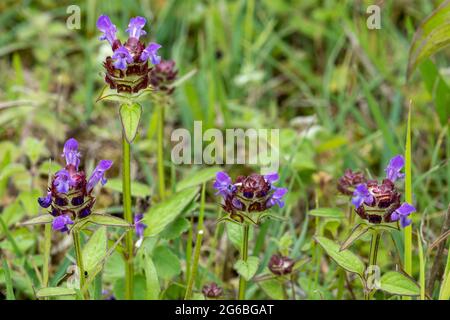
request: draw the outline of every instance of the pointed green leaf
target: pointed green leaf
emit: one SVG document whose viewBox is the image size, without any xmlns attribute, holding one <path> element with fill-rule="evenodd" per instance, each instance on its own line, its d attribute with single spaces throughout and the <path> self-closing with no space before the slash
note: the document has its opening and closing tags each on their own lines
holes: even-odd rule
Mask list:
<svg viewBox="0 0 450 320">
<path fill-rule="evenodd" d="M 38 299 L 41 298 L 48 297 L 65 296 L 76 295 L 76 293 L 75 289 L 71 288 L 61 287 L 46 287 L 48 288 L 43 288 L 37 291 L 36 296 Z"/>
<path fill-rule="evenodd" d="M 363 223 L 361 223 L 354 227 L 350 234 L 347 238 L 342 244 L 340 248 L 340 251 L 344 250 L 351 246 L 351 244 L 365 234 L 370 228 L 370 227 Z"/>
<path fill-rule="evenodd" d="M 282 283 L 279 280 L 275 279 L 271 279 L 269 280 L 263 281 L 259 283 L 259 284 L 264 292 L 272 299 L 277 300 L 283 300 L 284 298 L 284 292 Z"/>
<path fill-rule="evenodd" d="M 24 222 L 20 223 L 20 226 L 33 225 L 43 224 L 47 224 L 52 222 L 54 218 L 52 215 L 48 214 L 44 214 L 28 220 Z"/>
<path fill-rule="evenodd" d="M 181 268 L 179 260 L 177 256 L 166 246 L 158 246 L 153 252 L 152 259 L 155 265 L 156 272 L 162 279 L 169 280 L 181 273 Z"/>
<path fill-rule="evenodd" d="M 341 219 L 344 218 L 344 214 L 341 209 L 337 208 L 318 208 L 309 211 L 308 214 L 312 216 L 327 218 Z"/>
<path fill-rule="evenodd" d="M 380 280 L 380 289 L 387 292 L 395 295 L 410 296 L 416 296 L 420 295 L 420 288 L 414 280 L 408 276 L 396 271 L 391 271 L 383 275 Z"/>
<path fill-rule="evenodd" d="M 99 225 L 117 227 L 121 227 L 130 228 L 134 226 L 130 224 L 125 220 L 121 218 L 105 214 L 92 214 L 86 219 L 90 222 Z"/>
<path fill-rule="evenodd" d="M 158 300 L 160 293 L 161 290 L 157 272 L 156 268 L 150 255 L 146 252 L 144 255 L 144 262 L 145 260 L 144 270 L 146 281 L 146 299 L 149 300 Z"/>
<path fill-rule="evenodd" d="M 145 230 L 145 236 L 156 236 L 165 229 L 165 227 L 175 220 L 183 211 L 183 210 L 194 198 L 198 193 L 198 188 L 196 187 L 185 189 L 173 195 L 169 198 L 162 202 L 158 203 L 150 208 L 148 212 L 144 215 L 143 222 L 148 226 Z"/>
<path fill-rule="evenodd" d="M 409 54 L 408 69 L 408 78 L 417 66 L 419 64 L 427 58 L 436 53 L 445 47 L 450 44 L 450 0 L 445 1 L 424 20 L 415 33 Z"/>
<path fill-rule="evenodd" d="M 324 237 L 316 236 L 315 239 L 332 259 L 340 266 L 346 270 L 350 272 L 358 274 L 362 279 L 363 277 L 365 267 L 363 262 L 360 259 L 360 258 L 348 250 L 341 251 L 339 245 L 335 243 L 331 240 Z"/>
<path fill-rule="evenodd" d="M 106 227 L 99 227 L 90 238 L 82 250 L 83 262 L 84 268 L 88 275 L 97 271 L 99 264 L 103 259 L 106 253 L 107 247 L 107 238 Z"/>
<path fill-rule="evenodd" d="M 258 268 L 259 262 L 259 258 L 257 257 L 252 256 L 248 257 L 247 261 L 239 260 L 235 263 L 234 267 L 241 276 L 242 276 L 248 281 L 254 276 Z"/>
<path fill-rule="evenodd" d="M 131 144 L 135 138 L 138 128 L 142 112 L 142 108 L 137 102 L 132 104 L 122 104 L 120 108 L 120 115 L 122 124 L 126 139 Z"/>
</svg>

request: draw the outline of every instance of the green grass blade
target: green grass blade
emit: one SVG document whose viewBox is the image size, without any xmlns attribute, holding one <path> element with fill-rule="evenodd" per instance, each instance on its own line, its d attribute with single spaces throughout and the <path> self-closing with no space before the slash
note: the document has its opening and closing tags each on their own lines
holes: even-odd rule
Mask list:
<svg viewBox="0 0 450 320">
<path fill-rule="evenodd" d="M 7 293 L 6 298 L 8 300 L 15 300 L 15 298 L 12 281 L 10 269 L 8 263 L 6 259 L 6 257 L 4 257 L 3 262 L 3 268 L 5 277 L 5 281 Z"/>
</svg>

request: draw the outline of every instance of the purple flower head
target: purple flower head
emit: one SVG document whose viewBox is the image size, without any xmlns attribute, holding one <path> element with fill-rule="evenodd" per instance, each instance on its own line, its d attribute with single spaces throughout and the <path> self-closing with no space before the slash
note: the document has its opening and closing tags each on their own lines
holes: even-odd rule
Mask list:
<svg viewBox="0 0 450 320">
<path fill-rule="evenodd" d="M 278 205 L 281 209 L 284 205 L 284 201 L 282 199 L 284 196 L 288 191 L 288 189 L 286 188 L 277 188 L 273 187 L 271 188 L 275 188 L 275 191 L 274 192 L 267 202 L 267 207 L 273 207 L 274 205 Z"/>
<path fill-rule="evenodd" d="M 131 18 L 127 29 L 125 30 L 129 33 L 129 37 L 139 39 L 141 35 L 142 36 L 146 34 L 146 32 L 141 29 L 145 26 L 146 22 L 146 19 L 142 17 L 138 16 L 137 17 Z"/>
<path fill-rule="evenodd" d="M 372 203 L 374 199 L 373 197 L 367 188 L 366 184 L 359 184 L 355 189 L 354 193 L 353 194 L 352 203 L 356 208 L 360 207 L 363 203 L 371 204 Z"/>
<path fill-rule="evenodd" d="M 416 211 L 415 207 L 405 202 L 397 209 L 393 212 L 391 216 L 391 220 L 394 221 L 400 220 L 400 224 L 402 228 L 406 227 L 412 223 L 412 220 L 407 217 L 411 214 L 411 213 Z"/>
<path fill-rule="evenodd" d="M 385 170 L 386 174 L 386 178 L 394 182 L 398 179 L 400 179 L 404 178 L 404 174 L 400 172 L 404 166 L 405 165 L 405 161 L 403 156 L 401 155 L 397 155 L 391 159 L 386 169 Z"/>
<path fill-rule="evenodd" d="M 105 15 L 102 15 L 98 18 L 97 23 L 97 27 L 102 33 L 103 31 L 103 35 L 99 37 L 99 40 L 107 40 L 111 45 L 111 47 L 116 39 L 116 31 L 117 31 L 116 27 L 111 21 L 109 17 Z"/>
<path fill-rule="evenodd" d="M 73 184 L 69 171 L 65 169 L 60 169 L 55 175 L 54 186 L 55 184 L 56 190 L 60 193 L 68 193 L 68 192 L 70 188 Z"/>
<path fill-rule="evenodd" d="M 52 193 L 48 191 L 47 196 L 43 197 L 39 197 L 38 200 L 39 205 L 43 208 L 47 208 L 51 205 L 52 199 Z"/>
<path fill-rule="evenodd" d="M 66 163 L 68 165 L 73 165 L 77 171 L 80 162 L 80 158 L 81 154 L 78 151 L 78 141 L 73 138 L 69 138 L 71 139 L 67 140 L 64 146 L 62 157 L 65 157 Z"/>
<path fill-rule="evenodd" d="M 146 61 L 150 58 L 152 64 L 155 65 L 159 64 L 161 60 L 161 57 L 157 55 L 157 51 L 161 48 L 161 45 L 152 42 L 145 48 L 141 54 L 140 59 L 144 62 Z"/>
<path fill-rule="evenodd" d="M 221 296 L 223 292 L 223 289 L 219 287 L 216 283 L 212 282 L 212 283 L 204 285 L 202 289 L 202 293 L 208 298 L 217 298 Z"/>
<path fill-rule="evenodd" d="M 113 56 L 112 54 L 112 59 L 116 60 L 114 63 L 114 67 L 121 70 L 125 70 L 127 68 L 127 64 L 129 64 L 133 62 L 133 58 L 129 52 L 124 46 L 121 46 L 115 50 Z"/>
<path fill-rule="evenodd" d="M 58 231 L 65 232 L 69 230 L 68 227 L 69 224 L 74 224 L 74 223 L 71 218 L 67 215 L 64 214 L 56 217 L 55 217 L 52 223 L 52 229 L 56 231 Z"/>
<path fill-rule="evenodd" d="M 228 174 L 225 172 L 218 172 L 216 175 L 216 179 L 213 185 L 214 188 L 219 191 L 215 195 L 220 194 L 224 197 L 231 194 L 236 188 L 232 183 L 232 181 Z"/>
<path fill-rule="evenodd" d="M 141 238 L 144 236 L 144 231 L 146 227 L 147 229 L 147 225 L 140 221 L 142 221 L 144 215 L 141 213 L 135 215 L 134 220 L 135 227 L 135 231 L 138 237 Z"/>
<path fill-rule="evenodd" d="M 111 168 L 111 167 L 113 163 L 111 160 L 101 160 L 91 175 L 88 182 L 86 187 L 87 191 L 88 192 L 89 192 L 96 186 L 99 181 L 103 185 L 105 185 L 107 181 L 105 177 L 104 176 L 106 171 Z"/>
</svg>

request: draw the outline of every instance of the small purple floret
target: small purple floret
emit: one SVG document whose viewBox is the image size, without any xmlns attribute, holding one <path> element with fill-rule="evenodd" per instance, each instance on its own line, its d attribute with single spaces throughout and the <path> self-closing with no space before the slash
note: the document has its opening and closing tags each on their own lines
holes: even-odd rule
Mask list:
<svg viewBox="0 0 450 320">
<path fill-rule="evenodd" d="M 396 221 L 400 220 L 400 224 L 402 228 L 409 226 L 412 222 L 412 220 L 408 217 L 411 213 L 416 211 L 415 207 L 405 202 L 396 210 L 392 213 L 391 218 L 392 221 Z"/>
<path fill-rule="evenodd" d="M 146 227 L 147 229 L 147 225 L 140 221 L 142 221 L 144 215 L 141 213 L 135 215 L 134 220 L 135 227 L 135 231 L 138 237 L 141 238 L 144 236 L 144 231 Z"/>
<path fill-rule="evenodd" d="M 52 229 L 56 231 L 58 231 L 65 232 L 69 230 L 68 227 L 68 225 L 74 224 L 74 223 L 68 215 L 61 215 L 56 217 L 55 217 L 52 224 Z"/>
<path fill-rule="evenodd" d="M 141 35 L 142 36 L 146 34 L 146 32 L 141 29 L 145 26 L 146 22 L 146 19 L 142 17 L 138 16 L 138 17 L 131 18 L 127 29 L 125 30 L 129 33 L 129 37 L 139 39 Z"/>
<path fill-rule="evenodd" d="M 68 165 L 73 165 L 77 171 L 80 163 L 80 158 L 81 154 L 78 151 L 78 141 L 73 138 L 69 138 L 71 139 L 67 140 L 64 146 L 62 157 L 65 157 L 67 166 Z"/>
<path fill-rule="evenodd" d="M 47 208 L 51 205 L 52 199 L 52 195 L 50 191 L 49 193 L 48 191 L 47 196 L 43 197 L 39 197 L 38 200 L 39 205 L 43 208 Z"/>
<path fill-rule="evenodd" d="M 111 160 L 101 160 L 97 166 L 94 170 L 90 177 L 86 187 L 87 188 L 87 192 L 90 192 L 100 181 L 102 185 L 105 185 L 107 181 L 105 177 L 104 176 L 106 171 L 110 169 L 113 163 Z"/>
<path fill-rule="evenodd" d="M 397 155 L 391 159 L 386 169 L 385 170 L 386 174 L 386 178 L 394 182 L 398 179 L 400 179 L 404 178 L 404 174 L 400 172 L 404 166 L 405 165 L 405 161 L 403 156 L 401 155 Z"/>
<path fill-rule="evenodd" d="M 271 197 L 268 201 L 267 203 L 267 207 L 274 207 L 272 206 L 277 205 L 281 208 L 283 208 L 285 202 L 282 199 L 284 196 L 288 191 L 288 189 L 286 188 L 277 188 L 273 187 L 271 188 L 275 188 L 275 190 Z"/>
<path fill-rule="evenodd" d="M 116 27 L 111 21 L 109 17 L 105 15 L 102 15 L 98 18 L 97 23 L 97 27 L 102 33 L 103 31 L 103 35 L 99 37 L 99 40 L 107 40 L 112 46 L 116 38 L 116 31 L 117 31 Z"/>
<path fill-rule="evenodd" d="M 359 184 L 355 189 L 353 194 L 352 203 L 356 208 L 360 207 L 363 203 L 370 204 L 372 203 L 374 199 L 372 195 L 370 193 L 365 184 Z"/>
<path fill-rule="evenodd" d="M 224 197 L 231 194 L 235 189 L 236 187 L 232 184 L 232 180 L 226 172 L 218 172 L 216 175 L 216 179 L 213 185 L 214 188 L 219 191 L 215 195 L 220 194 Z"/>
<path fill-rule="evenodd" d="M 161 57 L 157 55 L 157 51 L 161 48 L 161 45 L 152 42 L 145 48 L 141 54 L 140 59 L 144 62 L 150 58 L 152 64 L 155 65 L 159 64 L 161 60 Z"/>
<path fill-rule="evenodd" d="M 114 67 L 121 70 L 125 70 L 127 68 L 127 64 L 129 64 L 133 62 L 133 58 L 127 49 L 126 49 L 123 45 L 115 50 L 113 56 L 112 54 L 112 59 L 116 60 L 114 63 Z"/>
<path fill-rule="evenodd" d="M 55 175 L 56 177 L 54 181 L 54 184 L 56 188 L 59 193 L 68 193 L 70 187 L 73 183 L 69 172 L 65 169 L 60 169 Z"/>
</svg>

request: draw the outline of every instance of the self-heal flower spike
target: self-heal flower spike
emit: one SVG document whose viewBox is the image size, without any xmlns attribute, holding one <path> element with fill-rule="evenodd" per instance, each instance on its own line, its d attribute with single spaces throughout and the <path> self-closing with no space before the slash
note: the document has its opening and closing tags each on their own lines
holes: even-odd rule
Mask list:
<svg viewBox="0 0 450 320">
<path fill-rule="evenodd" d="M 129 35 L 129 37 L 135 38 L 138 39 L 147 33 L 143 30 L 142 30 L 146 23 L 146 19 L 142 17 L 138 16 L 138 17 L 131 18 L 127 28 L 126 31 Z"/>
<path fill-rule="evenodd" d="M 156 43 L 151 42 L 143 51 L 140 57 L 141 61 L 145 62 L 146 61 L 150 58 L 151 63 L 155 65 L 159 64 L 161 60 L 161 57 L 157 55 L 157 52 L 162 46 Z"/>
<path fill-rule="evenodd" d="M 416 211 L 415 207 L 405 202 L 397 209 L 392 213 L 391 218 L 392 221 L 396 221 L 400 220 L 400 224 L 403 228 L 409 226 L 412 222 L 412 220 L 408 217 L 411 213 Z"/>
<path fill-rule="evenodd" d="M 352 200 L 352 204 L 355 205 L 356 208 L 360 207 L 363 203 L 365 203 L 369 204 L 373 202 L 373 195 L 371 195 L 366 185 L 364 184 L 359 184 L 355 189 Z"/>
<path fill-rule="evenodd" d="M 133 58 L 130 54 L 128 50 L 128 49 L 123 46 L 117 48 L 114 52 L 112 59 L 116 60 L 114 63 L 114 67 L 121 70 L 125 70 L 127 68 L 127 64 L 129 64 L 133 62 Z"/>
<path fill-rule="evenodd" d="M 113 44 L 116 40 L 116 34 L 117 30 L 115 25 L 113 24 L 112 23 L 109 17 L 105 15 L 102 15 L 98 18 L 97 23 L 97 28 L 104 34 L 99 37 L 99 40 L 107 40 L 113 47 Z"/>
<path fill-rule="evenodd" d="M 44 208 L 48 208 L 49 212 L 54 218 L 52 225 L 52 229 L 64 232 L 69 230 L 69 225 L 73 224 L 78 220 L 86 217 L 91 214 L 92 208 L 95 202 L 95 198 L 92 194 L 93 187 L 101 181 L 103 185 L 106 181 L 105 176 L 105 171 L 112 167 L 112 161 L 106 160 L 102 160 L 96 168 L 87 182 L 85 172 L 77 170 L 81 159 L 78 150 L 78 143 L 74 138 L 67 140 L 64 146 L 63 157 L 65 157 L 66 163 L 66 167 L 58 171 L 52 176 L 51 182 L 46 196 L 38 198 L 39 205 Z"/>
<path fill-rule="evenodd" d="M 108 160 L 101 160 L 90 177 L 86 188 L 89 193 L 100 181 L 102 185 L 105 185 L 107 181 L 105 177 L 104 176 L 106 171 L 110 169 L 112 165 L 112 161 Z"/>
<path fill-rule="evenodd" d="M 399 155 L 397 155 L 390 160 L 389 164 L 385 170 L 386 172 L 386 178 L 394 182 L 398 179 L 400 179 L 404 178 L 404 174 L 400 172 L 404 166 L 405 165 L 405 161 L 403 156 Z"/>
<path fill-rule="evenodd" d="M 80 161 L 80 154 L 78 151 L 78 143 L 74 138 L 70 138 L 72 139 L 67 140 L 64 146 L 62 157 L 65 157 L 66 163 L 68 165 L 73 165 L 77 171 Z"/>
</svg>

